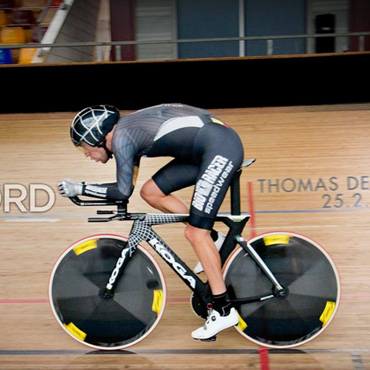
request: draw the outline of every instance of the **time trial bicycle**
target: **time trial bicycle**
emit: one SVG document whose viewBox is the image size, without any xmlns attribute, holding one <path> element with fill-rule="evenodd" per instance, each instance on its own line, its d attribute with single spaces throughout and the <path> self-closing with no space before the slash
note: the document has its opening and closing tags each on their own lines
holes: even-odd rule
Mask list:
<svg viewBox="0 0 370 370">
<path fill-rule="evenodd" d="M 116 206 L 117 210 L 98 210 L 97 214 L 110 216 L 88 218 L 90 222 L 133 221 L 129 237 L 107 234 L 89 236 L 72 244 L 57 260 L 49 279 L 49 297 L 52 310 L 60 326 L 75 340 L 94 349 L 107 350 L 117 350 L 127 348 L 146 338 L 157 326 L 164 312 L 167 295 L 165 279 L 158 262 L 140 243 L 145 240 L 192 291 L 191 306 L 198 316 L 205 318 L 211 305 L 211 291 L 208 283 L 202 281 L 153 229 L 153 226 L 187 221 L 189 215 L 131 213 L 127 212 L 127 201 L 85 200 L 75 197 L 70 200 L 80 206 Z M 254 163 L 254 159 L 244 161 L 240 170 L 236 173 L 230 186 L 231 213 L 218 215 L 216 221 L 227 225 L 228 231 L 220 252 L 224 277 L 229 294 L 239 314 L 239 323 L 235 328 L 243 336 L 258 345 L 268 348 L 291 348 L 306 343 L 315 338 L 325 330 L 334 317 L 340 300 L 340 283 L 338 271 L 332 259 L 322 247 L 307 237 L 293 232 L 268 232 L 246 241 L 241 234 L 250 217 L 248 214 L 240 214 L 240 176 L 242 168 Z"/>
</svg>

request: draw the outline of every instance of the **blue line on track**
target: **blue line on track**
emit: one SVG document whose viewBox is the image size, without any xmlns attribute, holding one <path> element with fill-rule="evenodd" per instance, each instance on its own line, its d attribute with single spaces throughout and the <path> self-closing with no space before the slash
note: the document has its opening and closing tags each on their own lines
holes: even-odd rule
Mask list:
<svg viewBox="0 0 370 370">
<path fill-rule="evenodd" d="M 355 212 L 363 212 L 370 211 L 370 207 L 356 207 L 352 208 L 325 209 L 317 209 L 309 210 L 311 209 L 291 210 L 265 210 L 255 211 L 255 214 L 288 214 L 311 213 L 332 213 Z M 21 219 L 44 218 L 83 218 L 92 217 L 93 213 L 91 214 L 35 214 L 13 215 L 0 215 L 0 219 Z M 220 214 L 230 214 L 230 212 L 220 212 Z M 241 212 L 242 215 L 250 213 L 248 212 Z"/>
</svg>

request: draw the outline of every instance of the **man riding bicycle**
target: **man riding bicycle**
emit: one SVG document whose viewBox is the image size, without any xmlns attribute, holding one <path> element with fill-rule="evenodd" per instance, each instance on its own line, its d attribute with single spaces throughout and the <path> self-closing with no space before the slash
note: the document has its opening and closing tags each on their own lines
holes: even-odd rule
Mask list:
<svg viewBox="0 0 370 370">
<path fill-rule="evenodd" d="M 211 338 L 221 331 L 237 324 L 239 320 L 238 313 L 230 302 L 222 275 L 220 257 L 218 251 L 222 236 L 213 230 L 214 221 L 234 174 L 239 168 L 243 160 L 243 146 L 237 133 L 213 114 L 205 110 L 181 104 L 164 104 L 136 111 L 120 118 L 119 111 L 114 107 L 102 105 L 87 108 L 78 113 L 72 123 L 70 133 L 73 144 L 82 150 L 86 156 L 98 162 L 107 163 L 114 155 L 117 171 L 117 182 L 109 184 L 93 184 L 65 179 L 58 183 L 59 190 L 63 196 L 70 197 L 81 195 L 117 200 L 127 200 L 133 192 L 141 157 L 157 157 L 166 156 L 174 158 L 143 185 L 140 194 L 149 205 L 165 213 L 189 214 L 189 219 L 185 229 L 185 236 L 192 246 L 207 276 L 213 299 L 213 306 L 205 325 L 191 333 L 194 339 L 206 340 Z M 172 194 L 173 192 L 195 184 L 190 208 L 181 200 Z"/>
</svg>

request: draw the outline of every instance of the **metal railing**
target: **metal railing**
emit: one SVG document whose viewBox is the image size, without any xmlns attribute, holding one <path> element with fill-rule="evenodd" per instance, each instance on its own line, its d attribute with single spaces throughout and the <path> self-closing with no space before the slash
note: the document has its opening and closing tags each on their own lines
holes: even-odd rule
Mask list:
<svg viewBox="0 0 370 370">
<path fill-rule="evenodd" d="M 116 51 L 116 61 L 120 61 L 120 49 L 125 46 L 145 45 L 174 44 L 181 45 L 179 44 L 194 43 L 217 42 L 266 41 L 266 55 L 273 55 L 274 46 L 274 42 L 278 40 L 297 39 L 305 39 L 305 40 L 322 38 L 357 37 L 359 42 L 359 47 L 357 51 L 365 52 L 365 37 L 370 36 L 370 32 L 347 32 L 345 33 L 310 34 L 291 35 L 265 36 L 231 37 L 223 38 L 210 38 L 188 39 L 166 40 L 134 41 L 114 41 L 108 42 L 104 41 L 98 42 L 94 41 L 90 42 L 68 42 L 48 44 L 40 43 L 18 44 L 7 44 L 0 45 L 0 48 L 7 49 L 35 48 L 39 49 L 38 56 L 44 56 L 53 48 L 73 48 L 96 47 L 96 61 L 98 62 L 102 61 L 102 47 L 113 47 Z"/>
</svg>

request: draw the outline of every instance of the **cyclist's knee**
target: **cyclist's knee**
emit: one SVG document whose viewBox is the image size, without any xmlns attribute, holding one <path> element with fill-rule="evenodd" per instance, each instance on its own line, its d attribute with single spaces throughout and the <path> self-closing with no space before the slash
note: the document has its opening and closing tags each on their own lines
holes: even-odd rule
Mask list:
<svg viewBox="0 0 370 370">
<path fill-rule="evenodd" d="M 155 207 L 158 203 L 159 200 L 165 196 L 152 179 L 150 179 L 143 185 L 140 191 L 140 196 L 150 205 Z"/>
<path fill-rule="evenodd" d="M 203 229 L 198 228 L 188 224 L 185 229 L 185 236 L 186 238 L 192 245 L 201 243 L 201 242 L 205 240 L 203 239 L 209 236 L 210 232 L 210 231 Z"/>
<path fill-rule="evenodd" d="M 140 190 L 140 194 L 141 198 L 145 200 L 145 202 L 146 200 L 147 202 L 150 197 L 150 193 L 148 188 L 147 183 L 145 183 Z"/>
</svg>

